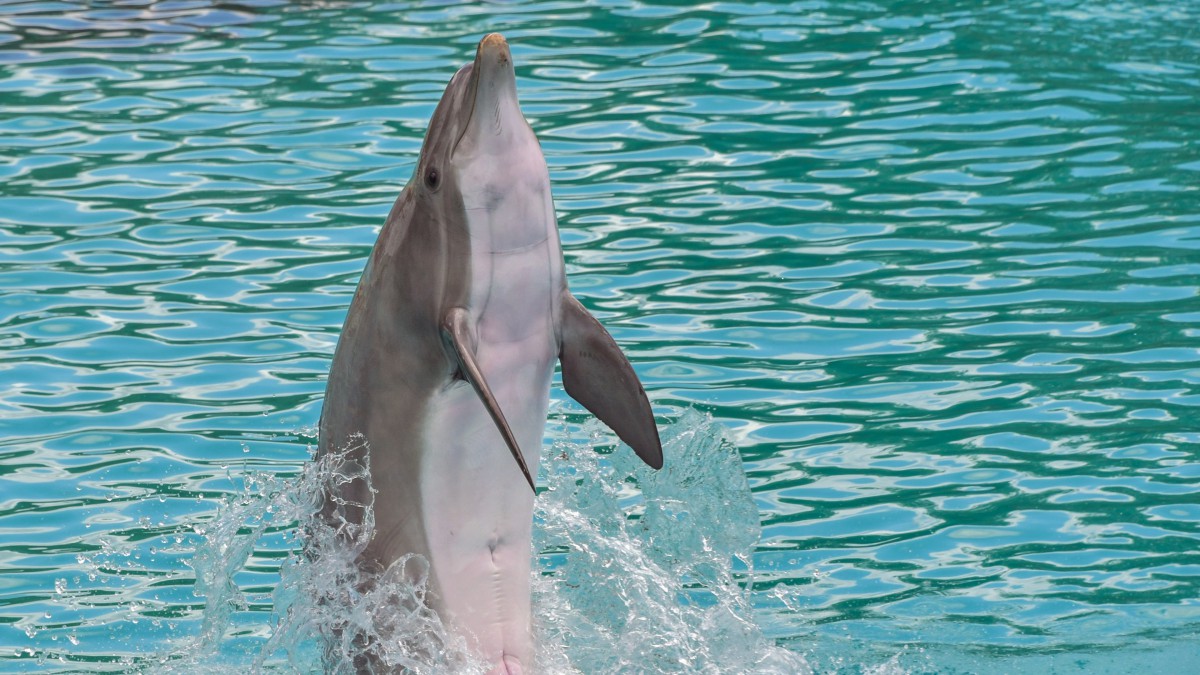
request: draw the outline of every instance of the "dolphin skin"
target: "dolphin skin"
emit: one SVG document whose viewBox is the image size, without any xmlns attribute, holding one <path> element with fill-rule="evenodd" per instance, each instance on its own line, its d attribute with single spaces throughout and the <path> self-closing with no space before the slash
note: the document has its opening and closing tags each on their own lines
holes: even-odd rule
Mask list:
<svg viewBox="0 0 1200 675">
<path fill-rule="evenodd" d="M 431 119 L 414 174 L 394 204 L 370 256 L 345 321 L 331 367 L 319 431 L 319 455 L 351 446 L 360 435 L 367 443 L 354 452 L 369 453 L 371 486 L 358 479 L 333 487 L 325 502 L 374 503 L 374 534 L 357 560 L 361 568 L 380 572 L 406 554 L 420 554 L 429 561 L 428 605 L 498 673 L 534 672 L 530 582 L 533 490 L 547 414 L 549 389 L 556 359 L 561 363 L 565 391 L 613 429 L 651 467 L 662 468 L 662 449 L 649 401 L 628 360 L 605 329 L 568 291 L 547 168 L 539 143 L 520 110 L 511 53 L 503 36 L 491 33 L 480 42 L 474 59 L 452 77 Z M 378 670 L 382 665 L 363 660 L 362 670 Z"/>
</svg>

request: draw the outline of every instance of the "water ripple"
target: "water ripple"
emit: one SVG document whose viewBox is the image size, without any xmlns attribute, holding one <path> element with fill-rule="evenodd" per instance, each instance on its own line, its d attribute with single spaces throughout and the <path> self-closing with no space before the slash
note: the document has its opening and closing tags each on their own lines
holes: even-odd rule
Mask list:
<svg viewBox="0 0 1200 675">
<path fill-rule="evenodd" d="M 663 416 L 694 407 L 714 414 L 738 442 L 764 523 L 751 588 L 766 633 L 840 669 L 852 634 L 890 657 L 900 644 L 981 646 L 1011 658 L 1175 640 L 1199 625 L 1198 435 L 1189 426 L 1200 397 L 1196 100 L 1195 3 L 1061 2 L 903 7 L 806 3 L 432 5 L 424 3 L 289 3 L 255 0 L 236 3 L 14 2 L 0 10 L 0 404 L 0 660 L 16 670 L 130 667 L 202 615 L 186 560 L 219 501 L 246 489 L 235 469 L 295 473 L 306 457 L 336 336 L 374 235 L 413 168 L 424 129 L 445 83 L 484 32 L 503 30 L 512 42 L 523 103 L 550 163 L 571 286 L 623 344 Z M 254 607 L 266 612 L 284 542 L 257 548 L 243 579 Z M 1046 662 L 996 659 L 962 666 L 961 671 L 1045 670 Z M 238 637 L 254 633 L 262 615 L 237 625 Z"/>
</svg>

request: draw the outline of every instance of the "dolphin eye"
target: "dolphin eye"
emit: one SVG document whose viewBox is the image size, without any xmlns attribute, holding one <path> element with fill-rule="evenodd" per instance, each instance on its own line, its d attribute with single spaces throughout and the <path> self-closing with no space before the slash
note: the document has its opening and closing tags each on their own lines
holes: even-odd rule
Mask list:
<svg viewBox="0 0 1200 675">
<path fill-rule="evenodd" d="M 431 189 L 437 189 L 440 183 L 440 174 L 436 167 L 430 167 L 427 171 L 425 177 L 425 184 Z"/>
</svg>

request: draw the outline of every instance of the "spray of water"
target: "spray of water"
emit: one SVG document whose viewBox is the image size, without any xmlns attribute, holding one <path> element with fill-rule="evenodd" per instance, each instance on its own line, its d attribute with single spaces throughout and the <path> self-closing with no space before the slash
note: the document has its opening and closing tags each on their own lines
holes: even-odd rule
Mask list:
<svg viewBox="0 0 1200 675">
<path fill-rule="evenodd" d="M 535 548 L 540 552 L 541 573 L 534 585 L 542 663 L 552 672 L 713 672 L 810 673 L 801 656 L 779 648 L 763 636 L 752 615 L 748 590 L 752 549 L 759 537 L 759 518 L 736 450 L 722 438 L 720 426 L 691 410 L 664 433 L 665 466 L 658 473 L 644 466 L 625 447 L 605 456 L 591 450 L 606 441 L 598 427 L 592 427 L 591 442 L 580 444 L 565 436 L 555 442 L 544 473 L 549 489 L 536 500 Z"/>
<path fill-rule="evenodd" d="M 539 669 L 549 673 L 653 673 L 702 672 L 811 673 L 804 657 L 775 645 L 755 624 L 747 588 L 751 575 L 751 551 L 759 536 L 759 518 L 736 451 L 711 419 L 689 410 L 663 432 L 667 467 L 657 473 L 643 466 L 628 448 L 618 447 L 599 424 L 571 432 L 564 421 L 544 462 L 540 482 L 545 488 L 535 502 L 534 605 Z M 380 575 L 362 572 L 353 562 L 371 536 L 372 519 L 352 523 L 346 512 L 370 512 L 372 504 L 332 503 L 332 517 L 314 518 L 331 484 L 366 478 L 369 470 L 348 452 L 321 457 L 290 482 L 256 476 L 246 494 L 229 504 L 205 530 L 206 541 L 194 558 L 197 593 L 206 596 L 202 634 L 156 664 L 155 671 L 197 672 L 230 662 L 230 619 L 248 604 L 235 578 L 263 536 L 293 522 L 294 549 L 280 568 L 281 580 L 273 594 L 273 621 L 255 642 L 249 665 L 254 671 L 352 673 L 367 652 L 375 664 L 414 673 L 487 672 L 426 605 L 428 563 L 419 556 L 406 556 Z"/>
<path fill-rule="evenodd" d="M 264 670 L 267 658 L 281 650 L 287 653 L 290 664 L 298 667 L 307 660 L 310 644 L 323 645 L 321 660 L 327 673 L 355 673 L 368 658 L 374 669 L 382 672 L 431 673 L 483 673 L 487 669 L 470 654 L 463 639 L 446 630 L 439 616 L 426 606 L 425 597 L 428 587 L 428 562 L 420 555 L 406 555 L 380 573 L 360 569 L 355 562 L 373 534 L 373 503 L 349 503 L 337 496 L 343 492 L 335 487 L 355 481 L 370 481 L 369 466 L 353 458 L 369 458 L 369 452 L 354 452 L 363 448 L 352 448 L 325 456 L 310 466 L 296 495 L 308 495 L 308 508 L 299 514 L 306 540 L 302 551 L 290 557 L 281 570 L 281 581 L 274 596 L 278 620 L 272 635 L 259 656 L 257 667 Z M 322 517 L 313 516 L 323 499 L 334 500 Z M 364 519 L 350 518 L 349 513 L 366 513 Z"/>
</svg>

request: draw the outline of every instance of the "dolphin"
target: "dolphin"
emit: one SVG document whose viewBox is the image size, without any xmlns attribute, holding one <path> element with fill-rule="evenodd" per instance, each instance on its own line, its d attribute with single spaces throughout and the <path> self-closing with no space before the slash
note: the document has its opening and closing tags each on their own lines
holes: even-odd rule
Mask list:
<svg viewBox="0 0 1200 675">
<path fill-rule="evenodd" d="M 359 435 L 367 442 L 354 452 L 368 454 L 370 482 L 355 479 L 327 489 L 326 502 L 373 504 L 374 533 L 356 561 L 361 569 L 381 571 L 410 553 L 424 556 L 429 564 L 428 605 L 499 675 L 534 671 L 530 588 L 532 508 L 552 374 L 558 360 L 566 392 L 605 423 L 649 465 L 660 469 L 664 458 L 651 406 L 632 367 L 611 336 L 568 290 L 547 167 L 540 145 L 519 107 L 511 50 L 501 34 L 489 34 L 479 43 L 474 60 L 454 74 L 432 116 L 413 176 L 396 200 L 378 237 L 348 311 L 331 366 L 319 429 L 318 456 L 351 446 Z"/>
</svg>

